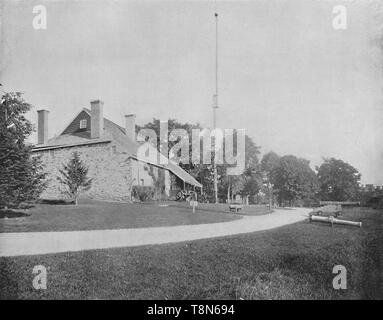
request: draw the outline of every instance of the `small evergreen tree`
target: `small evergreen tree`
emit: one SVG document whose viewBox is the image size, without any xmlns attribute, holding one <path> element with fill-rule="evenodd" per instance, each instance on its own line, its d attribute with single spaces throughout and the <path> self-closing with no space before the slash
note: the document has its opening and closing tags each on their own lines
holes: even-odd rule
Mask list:
<svg viewBox="0 0 383 320">
<path fill-rule="evenodd" d="M 0 105 L 0 210 L 5 208 L 16 208 L 21 204 L 35 201 L 44 189 L 46 185 L 45 175 L 40 157 L 31 154 L 32 145 L 26 143 L 26 138 L 32 133 L 33 129 L 32 124 L 25 118 L 24 114 L 31 109 L 31 105 L 24 101 L 20 92 L 13 93 L 11 92 L 2 94 Z"/>
<path fill-rule="evenodd" d="M 63 184 L 67 187 L 67 191 L 65 193 L 69 195 L 76 205 L 78 204 L 78 198 L 81 192 L 85 191 L 90 189 L 92 181 L 92 179 L 88 178 L 88 168 L 82 161 L 78 152 L 74 152 L 72 157 L 67 164 L 64 164 L 62 169 L 59 170 L 62 176 L 63 177 L 57 177 L 58 181 Z"/>
</svg>

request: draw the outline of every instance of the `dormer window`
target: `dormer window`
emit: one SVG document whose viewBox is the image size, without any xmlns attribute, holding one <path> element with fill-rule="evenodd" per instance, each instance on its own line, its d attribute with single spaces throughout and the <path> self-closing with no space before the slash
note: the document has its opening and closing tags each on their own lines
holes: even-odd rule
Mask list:
<svg viewBox="0 0 383 320">
<path fill-rule="evenodd" d="M 80 123 L 79 128 L 82 129 L 86 129 L 87 127 L 87 120 L 85 119 L 81 120 L 80 119 Z"/>
</svg>

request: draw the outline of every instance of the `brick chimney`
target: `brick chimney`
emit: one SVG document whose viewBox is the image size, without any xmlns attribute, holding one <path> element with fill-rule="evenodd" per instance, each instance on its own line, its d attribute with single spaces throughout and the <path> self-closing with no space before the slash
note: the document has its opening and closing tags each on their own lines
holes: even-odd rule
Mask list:
<svg viewBox="0 0 383 320">
<path fill-rule="evenodd" d="M 99 100 L 94 100 L 90 102 L 91 104 L 91 138 L 94 139 L 101 138 L 103 134 L 104 127 L 103 106 L 103 102 Z"/>
<path fill-rule="evenodd" d="M 37 124 L 38 130 L 37 130 L 38 135 L 37 144 L 46 144 L 48 141 L 48 117 L 49 111 L 47 110 L 39 110 L 37 111 L 38 115 L 38 126 Z"/>
<path fill-rule="evenodd" d="M 132 141 L 136 141 L 136 137 L 135 124 L 136 115 L 134 114 L 128 114 L 130 115 L 125 115 L 125 130 L 126 134 Z"/>
</svg>

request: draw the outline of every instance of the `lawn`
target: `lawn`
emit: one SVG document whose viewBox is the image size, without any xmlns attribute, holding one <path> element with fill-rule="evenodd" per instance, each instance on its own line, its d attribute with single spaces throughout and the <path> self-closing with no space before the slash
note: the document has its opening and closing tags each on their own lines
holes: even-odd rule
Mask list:
<svg viewBox="0 0 383 320">
<path fill-rule="evenodd" d="M 24 257 L 0 258 L 0 298 L 35 299 L 168 299 L 352 299 L 382 299 L 383 220 L 383 211 L 363 209 L 348 209 L 342 218 L 363 222 L 363 228 L 336 225 L 332 228 L 325 224 L 301 222 L 272 230 L 222 238 L 153 246 L 89 251 Z M 35 265 L 44 265 L 47 269 L 47 290 L 35 291 L 32 286 L 33 275 L 32 270 Z M 347 290 L 334 290 L 332 286 L 333 277 L 332 268 L 339 263 L 347 268 Z"/>
<path fill-rule="evenodd" d="M 77 230 L 91 230 L 110 229 L 133 228 L 168 226 L 212 223 L 229 221 L 240 218 L 240 216 L 217 210 L 205 210 L 198 208 L 194 215 L 191 208 L 188 204 L 172 202 L 162 203 L 155 202 L 151 203 L 132 203 L 110 202 L 91 200 L 81 200 L 78 206 L 70 205 L 65 205 L 39 204 L 27 211 L 28 215 L 15 218 L 4 219 L 0 219 L 0 232 L 68 231 Z"/>
<path fill-rule="evenodd" d="M 241 211 L 238 213 L 241 215 L 260 215 L 269 214 L 270 212 L 268 208 L 268 206 L 262 205 L 243 205 Z M 217 204 L 213 203 L 199 203 L 197 207 L 200 210 L 208 212 L 225 212 L 230 213 L 228 204 L 221 203 Z M 186 202 L 170 202 L 170 206 L 183 207 L 189 207 L 189 204 Z M 282 208 L 285 209 L 287 208 Z"/>
</svg>

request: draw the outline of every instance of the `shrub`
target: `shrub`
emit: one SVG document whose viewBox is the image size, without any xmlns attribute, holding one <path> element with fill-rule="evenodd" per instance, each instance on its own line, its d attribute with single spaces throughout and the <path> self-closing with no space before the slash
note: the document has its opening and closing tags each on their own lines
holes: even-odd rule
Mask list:
<svg viewBox="0 0 383 320">
<path fill-rule="evenodd" d="M 132 194 L 135 199 L 142 201 L 146 201 L 153 200 L 156 192 L 155 187 L 151 186 L 141 186 L 137 185 L 132 187 Z"/>
</svg>

